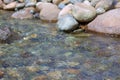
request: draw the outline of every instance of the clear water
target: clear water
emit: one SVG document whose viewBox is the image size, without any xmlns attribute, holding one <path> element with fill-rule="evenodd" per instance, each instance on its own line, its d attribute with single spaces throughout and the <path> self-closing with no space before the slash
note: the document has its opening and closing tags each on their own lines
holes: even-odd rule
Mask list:
<svg viewBox="0 0 120 80">
<path fill-rule="evenodd" d="M 61 32 L 56 29 L 56 24 L 52 23 L 44 23 L 39 20 L 34 19 L 30 20 L 21 20 L 11 19 L 10 16 L 13 12 L 8 12 L 0 11 L 0 27 L 7 26 L 11 27 L 11 28 L 22 37 L 18 40 L 14 40 L 12 43 L 8 44 L 0 44 L 0 71 L 4 72 L 4 74 L 0 79 L 1 80 L 120 80 L 120 38 L 114 38 L 106 36 L 101 36 L 93 34 L 87 33 L 83 33 L 69 34 Z"/>
</svg>

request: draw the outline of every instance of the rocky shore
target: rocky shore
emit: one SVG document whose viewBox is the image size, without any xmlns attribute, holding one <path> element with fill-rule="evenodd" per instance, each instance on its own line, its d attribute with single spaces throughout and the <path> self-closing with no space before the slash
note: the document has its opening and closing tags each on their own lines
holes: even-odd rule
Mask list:
<svg viewBox="0 0 120 80">
<path fill-rule="evenodd" d="M 0 0 L 0 9 L 7 10 L 11 10 L 15 11 L 11 16 L 12 18 L 19 19 L 28 19 L 37 18 L 43 21 L 50 22 L 56 22 L 57 24 L 58 29 L 64 31 L 73 31 L 80 28 L 83 29 L 88 29 L 86 30 L 102 33 L 115 34 L 119 35 L 120 33 L 120 23 L 119 25 L 120 18 L 120 14 L 119 16 L 120 10 L 120 0 Z M 88 25 L 83 28 L 82 26 L 84 26 L 81 24 Z"/>
</svg>

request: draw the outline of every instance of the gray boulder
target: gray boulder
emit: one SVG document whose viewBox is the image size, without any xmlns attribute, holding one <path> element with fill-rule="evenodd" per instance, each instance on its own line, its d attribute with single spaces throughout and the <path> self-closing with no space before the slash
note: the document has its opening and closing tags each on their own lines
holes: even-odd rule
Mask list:
<svg viewBox="0 0 120 80">
<path fill-rule="evenodd" d="M 60 30 L 67 31 L 74 30 L 76 27 L 77 29 L 78 23 L 74 18 L 72 15 L 68 14 L 66 15 L 65 15 L 59 18 L 57 23 L 59 31 Z"/>
</svg>

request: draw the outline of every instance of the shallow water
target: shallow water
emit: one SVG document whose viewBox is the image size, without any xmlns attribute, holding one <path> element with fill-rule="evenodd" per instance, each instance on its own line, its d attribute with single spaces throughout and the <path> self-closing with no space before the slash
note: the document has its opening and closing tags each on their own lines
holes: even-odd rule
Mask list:
<svg viewBox="0 0 120 80">
<path fill-rule="evenodd" d="M 21 38 L 18 40 L 14 40 L 12 43 L 8 44 L 0 44 L 0 72 L 4 72 L 3 76 L 0 76 L 0 80 L 120 80 L 120 38 L 114 38 L 106 36 L 102 36 L 88 33 L 82 33 L 84 32 L 73 34 L 69 34 L 61 32 L 56 29 L 56 24 L 50 23 L 44 23 L 39 20 L 34 19 L 32 20 L 21 20 L 11 19 L 10 16 L 13 12 L 6 12 L 0 11 L 0 27 L 8 26 L 12 28 Z"/>
</svg>

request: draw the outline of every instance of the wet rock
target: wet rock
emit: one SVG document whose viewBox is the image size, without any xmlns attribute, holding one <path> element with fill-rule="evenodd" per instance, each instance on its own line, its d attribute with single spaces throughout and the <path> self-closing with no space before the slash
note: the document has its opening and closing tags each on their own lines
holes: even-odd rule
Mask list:
<svg viewBox="0 0 120 80">
<path fill-rule="evenodd" d="M 66 5 L 62 3 L 61 2 L 58 6 L 59 9 L 63 9 Z"/>
<path fill-rule="evenodd" d="M 22 3 L 26 0 L 17 0 L 21 3 Z"/>
<path fill-rule="evenodd" d="M 16 68 L 8 68 L 7 71 L 8 74 L 13 77 L 18 78 L 20 75 L 17 70 Z"/>
<path fill-rule="evenodd" d="M 0 0 L 0 9 L 4 8 L 3 7 L 3 2 L 4 1 Z"/>
<path fill-rule="evenodd" d="M 84 2 L 83 3 L 87 5 L 91 5 L 90 1 L 88 0 L 84 0 Z"/>
<path fill-rule="evenodd" d="M 62 3 L 66 5 L 70 3 L 70 0 L 64 0 L 60 3 Z"/>
<path fill-rule="evenodd" d="M 78 23 L 73 17 L 73 16 L 68 14 L 68 15 L 63 16 L 59 18 L 57 23 L 58 27 L 58 29 L 65 31 L 71 31 L 77 28 L 78 27 Z"/>
<path fill-rule="evenodd" d="M 82 0 L 70 0 L 70 2 L 74 4 L 80 2 L 84 1 Z"/>
<path fill-rule="evenodd" d="M 51 0 L 41 0 L 41 2 L 51 3 L 53 1 Z"/>
<path fill-rule="evenodd" d="M 96 5 L 100 0 L 91 0 L 91 5 L 95 7 Z"/>
<path fill-rule="evenodd" d="M 37 1 L 38 0 L 25 0 L 25 4 L 27 5 L 24 6 L 28 7 L 32 7 L 36 5 Z"/>
<path fill-rule="evenodd" d="M 119 36 L 120 32 L 120 27 L 119 20 L 120 22 L 120 17 L 119 12 L 120 14 L 120 9 L 113 9 L 115 10 L 111 10 L 101 15 L 100 15 L 94 20 L 92 22 L 88 24 L 88 30 L 91 30 L 97 32 L 103 33 L 114 34 L 118 34 Z"/>
<path fill-rule="evenodd" d="M 12 34 L 10 28 L 6 27 L 2 28 L 0 30 L 0 40 L 4 40 L 3 41 L 8 39 Z"/>
<path fill-rule="evenodd" d="M 61 2 L 63 1 L 61 0 L 52 0 L 53 3 L 57 5 Z"/>
<path fill-rule="evenodd" d="M 4 73 L 1 69 L 0 71 L 0 79 L 3 78 L 4 74 Z"/>
<path fill-rule="evenodd" d="M 96 11 L 92 6 L 81 3 L 77 3 L 73 6 L 72 10 L 72 14 L 75 18 L 77 20 L 80 22 L 88 22 L 92 20 L 96 17 Z"/>
<path fill-rule="evenodd" d="M 74 67 L 80 64 L 79 63 L 79 62 L 69 62 L 67 63 L 70 67 Z"/>
<path fill-rule="evenodd" d="M 120 2 L 118 2 L 115 6 L 115 8 L 120 8 Z"/>
<path fill-rule="evenodd" d="M 25 3 L 17 3 L 16 6 L 17 9 L 20 9 L 24 7 L 25 5 Z"/>
<path fill-rule="evenodd" d="M 14 10 L 16 6 L 17 2 L 12 2 L 8 4 L 3 6 L 3 9 L 8 10 Z"/>
<path fill-rule="evenodd" d="M 7 4 L 11 3 L 12 2 L 16 0 L 3 0 L 4 3 Z"/>
<path fill-rule="evenodd" d="M 41 20 L 48 22 L 56 22 L 58 17 L 58 15 L 60 11 L 57 6 L 51 3 L 44 3 L 40 2 L 42 3 L 37 4 L 37 6 L 40 11 L 40 15 L 39 15 Z M 50 10 L 52 11 L 49 11 Z"/>
<path fill-rule="evenodd" d="M 48 80 L 48 77 L 44 75 L 40 75 L 42 76 L 38 76 L 32 79 L 33 80 Z"/>
<path fill-rule="evenodd" d="M 13 13 L 11 17 L 17 19 L 32 19 L 33 18 L 33 14 L 31 14 L 32 9 L 25 8 L 25 9 L 17 11 L 18 12 Z M 33 9 L 33 11 L 34 11 L 34 10 Z"/>
<path fill-rule="evenodd" d="M 106 11 L 110 9 L 112 7 L 113 1 L 114 0 L 102 0 L 98 2 L 95 7 L 96 9 L 101 8 L 102 8 Z M 99 14 L 99 13 L 98 12 L 98 14 Z"/>
<path fill-rule="evenodd" d="M 37 66 L 27 66 L 26 69 L 31 72 L 35 72 L 39 70 L 39 67 Z"/>
<path fill-rule="evenodd" d="M 58 18 L 59 18 L 65 15 L 70 14 L 71 14 L 71 12 L 73 5 L 71 4 L 69 4 L 65 6 L 60 12 L 58 16 Z"/>
<path fill-rule="evenodd" d="M 66 72 L 70 74 L 79 74 L 81 72 L 79 70 L 75 69 L 67 69 Z"/>
<path fill-rule="evenodd" d="M 49 72 L 47 75 L 53 79 L 58 80 L 60 80 L 62 77 L 62 72 L 60 71 L 55 71 L 53 72 Z"/>
</svg>

